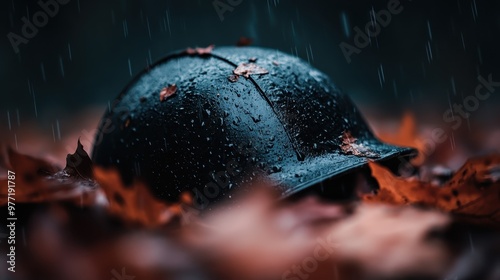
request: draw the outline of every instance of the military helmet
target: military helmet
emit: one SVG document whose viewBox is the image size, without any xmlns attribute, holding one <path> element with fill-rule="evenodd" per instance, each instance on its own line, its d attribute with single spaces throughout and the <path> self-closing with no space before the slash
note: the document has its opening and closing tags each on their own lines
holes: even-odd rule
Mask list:
<svg viewBox="0 0 500 280">
<path fill-rule="evenodd" d="M 146 182 L 155 196 L 167 201 L 177 201 L 181 193 L 188 191 L 194 195 L 196 204 L 200 209 L 209 208 L 212 203 L 233 198 L 235 193 L 245 194 L 252 190 L 252 182 L 257 178 L 267 178 L 283 196 L 290 196 L 366 165 L 369 160 L 385 162 L 391 159 L 412 154 L 412 149 L 387 145 L 376 139 L 359 112 L 348 97 L 340 91 L 327 76 L 299 58 L 276 50 L 254 47 L 219 47 L 203 49 L 190 49 L 169 55 L 143 71 L 125 88 L 104 115 L 96 137 L 92 157 L 96 165 L 118 168 L 126 184 L 137 178 Z M 323 185 L 322 188 L 335 189 L 336 185 Z"/>
</svg>

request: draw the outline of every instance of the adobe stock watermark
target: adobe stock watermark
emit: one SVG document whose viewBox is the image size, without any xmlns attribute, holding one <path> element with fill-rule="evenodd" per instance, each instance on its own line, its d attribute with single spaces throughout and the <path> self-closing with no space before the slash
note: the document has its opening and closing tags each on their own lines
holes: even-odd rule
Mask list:
<svg viewBox="0 0 500 280">
<path fill-rule="evenodd" d="M 283 280 L 301 280 L 308 279 L 310 275 L 316 271 L 319 267 L 319 263 L 330 259 L 334 252 L 336 248 L 340 248 L 340 244 L 334 241 L 331 233 L 325 239 L 320 237 L 316 239 L 316 246 L 314 247 L 312 256 L 304 258 L 300 264 L 296 264 L 292 265 L 291 269 L 284 272 L 281 278 Z"/>
<path fill-rule="evenodd" d="M 500 86 L 500 81 L 497 82 L 493 80 L 492 74 L 489 74 L 487 79 L 480 75 L 477 77 L 478 83 L 473 94 L 468 95 L 463 99 L 461 104 L 455 103 L 447 110 L 443 114 L 443 120 L 446 124 L 450 124 L 453 131 L 458 130 L 464 122 L 464 119 L 469 119 L 473 113 L 479 109 L 481 102 L 485 102 Z M 424 139 L 416 139 L 415 143 L 419 146 L 423 148 L 418 158 L 417 165 L 421 164 L 435 152 L 437 145 L 441 144 L 448 140 L 450 136 L 446 132 L 442 127 L 435 127 L 431 132 L 431 136 Z M 404 172 L 404 174 L 411 174 L 415 169 L 407 159 L 400 157 L 399 173 Z"/>
<path fill-rule="evenodd" d="M 240 5 L 243 1 L 244 0 L 213 0 L 212 4 L 221 22 L 224 21 L 224 13 L 234 11 L 234 8 Z"/>
<path fill-rule="evenodd" d="M 12 32 L 7 33 L 7 37 L 15 53 L 18 54 L 20 50 L 19 49 L 20 44 L 28 44 L 30 39 L 34 38 L 38 33 L 40 28 L 45 27 L 48 23 L 50 18 L 55 17 L 58 13 L 60 9 L 60 5 L 64 5 L 68 4 L 71 0 L 42 0 L 38 1 L 39 8 L 41 9 L 34 13 L 33 14 L 31 19 L 29 19 L 25 16 L 21 18 L 23 25 L 21 29 L 19 34 Z"/>
<path fill-rule="evenodd" d="M 354 27 L 355 34 L 353 40 L 354 46 L 344 41 L 339 44 L 339 46 L 344 56 L 348 63 L 352 62 L 351 56 L 354 54 L 358 54 L 361 53 L 361 50 L 367 47 L 370 43 L 370 39 L 378 36 L 383 28 L 387 27 L 391 23 L 393 15 L 397 15 L 401 13 L 404 8 L 401 4 L 399 0 L 390 0 L 387 4 L 387 8 L 380 10 L 372 15 L 371 16 L 371 20 L 366 23 L 364 30 L 357 26 Z M 406 0 L 411 2 L 413 0 Z"/>
</svg>

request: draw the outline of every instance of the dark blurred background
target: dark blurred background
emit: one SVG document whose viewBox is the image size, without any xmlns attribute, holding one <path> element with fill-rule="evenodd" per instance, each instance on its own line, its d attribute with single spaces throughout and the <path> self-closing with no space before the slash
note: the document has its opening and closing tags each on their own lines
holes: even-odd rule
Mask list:
<svg viewBox="0 0 500 280">
<path fill-rule="evenodd" d="M 71 0 L 60 8 L 27 44 L 21 44 L 17 55 L 8 38 L 9 31 L 21 35 L 22 17 L 30 18 L 41 9 L 37 1 L 19 0 L 1 0 L 1 10 L 0 76 L 2 80 L 0 110 L 0 127 L 5 128 L 2 137 L 10 138 L 16 126 L 34 121 L 40 129 L 52 134 L 55 126 L 60 134 L 79 125 L 70 122 L 68 117 L 76 114 L 89 107 L 105 108 L 136 73 L 171 51 L 195 46 L 220 45 L 235 45 L 240 37 L 253 38 L 253 45 L 274 48 L 297 55 L 328 74 L 363 109 L 398 116 L 407 110 L 412 110 L 423 116 L 429 115 L 440 116 L 454 103 L 461 103 L 465 97 L 474 93 L 478 75 L 486 77 L 491 73 L 494 80 L 500 81 L 499 61 L 500 37 L 500 1 L 473 0 L 419 1 L 401 0 L 402 13 L 392 16 L 391 22 L 358 54 L 351 55 L 352 63 L 347 62 L 339 46 L 342 41 L 353 45 L 354 27 L 358 26 L 362 29 L 371 19 L 372 13 L 387 8 L 388 0 L 379 1 L 269 0 L 256 1 L 248 0 L 177 0 L 150 1 L 128 0 Z M 480 105 L 480 114 L 494 116 L 499 107 L 498 92 Z M 241 2 L 219 16 L 213 2 L 218 5 Z"/>
</svg>

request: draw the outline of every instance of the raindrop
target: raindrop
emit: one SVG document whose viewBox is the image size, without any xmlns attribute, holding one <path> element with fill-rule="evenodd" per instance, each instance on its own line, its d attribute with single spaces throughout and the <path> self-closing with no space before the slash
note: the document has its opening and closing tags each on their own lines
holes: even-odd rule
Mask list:
<svg viewBox="0 0 500 280">
<path fill-rule="evenodd" d="M 166 19 L 168 27 L 169 34 L 170 36 L 172 35 L 171 32 L 170 21 L 169 16 L 169 12 L 170 11 L 166 10 Z"/>
<path fill-rule="evenodd" d="M 343 28 L 344 34 L 348 39 L 350 36 L 350 32 L 349 23 L 347 15 L 345 11 L 342 11 L 341 14 L 341 23 Z"/>
<path fill-rule="evenodd" d="M 33 98 L 35 114 L 36 118 L 38 115 L 36 101 L 34 88 L 32 88 L 30 80 L 28 80 L 28 84 L 29 92 L 32 94 Z"/>
<path fill-rule="evenodd" d="M 311 57 L 311 58 L 314 63 L 314 57 L 311 45 L 309 43 L 309 50 Z"/>
<path fill-rule="evenodd" d="M 72 61 L 72 53 L 70 44 L 68 42 L 68 48 L 69 60 Z"/>
<path fill-rule="evenodd" d="M 59 56 L 59 61 L 61 72 L 62 77 L 66 76 L 65 75 L 64 67 L 63 63 L 62 56 Z"/>
<path fill-rule="evenodd" d="M 126 19 L 125 21 L 124 19 L 123 24 L 124 37 L 127 38 L 128 34 L 128 25 Z"/>
<path fill-rule="evenodd" d="M 148 30 L 149 38 L 152 39 L 150 25 L 149 21 L 149 17 L 146 17 L 146 21 Z"/>
<path fill-rule="evenodd" d="M 462 46 L 465 52 L 466 49 L 464 37 L 462 31 L 460 34 L 461 36 Z"/>
<path fill-rule="evenodd" d="M 430 63 L 433 58 L 432 55 L 432 49 L 430 43 L 430 41 L 428 41 L 426 45 L 426 49 L 428 61 Z"/>
<path fill-rule="evenodd" d="M 19 150 L 18 145 L 17 134 L 14 134 L 16 149 L 17 150 Z"/>
<path fill-rule="evenodd" d="M 455 139 L 454 134 L 452 131 L 450 139 L 450 143 L 452 150 L 455 150 Z"/>
<path fill-rule="evenodd" d="M 475 22 L 478 15 L 477 9 L 476 2 L 475 0 L 472 0 L 471 6 L 473 18 Z"/>
<path fill-rule="evenodd" d="M 132 78 L 132 73 L 131 62 L 130 57 L 128 60 L 129 74 Z"/>
<path fill-rule="evenodd" d="M 11 122 L 10 113 L 11 112 L 7 111 L 7 116 L 8 122 L 9 130 L 11 130 Z"/>
<path fill-rule="evenodd" d="M 383 87 L 384 82 L 385 84 L 385 77 L 384 70 L 382 65 L 381 63 L 378 69 L 379 82 L 381 87 L 382 89 Z"/>
<path fill-rule="evenodd" d="M 430 40 L 432 41 L 432 34 L 431 29 L 430 22 L 428 19 L 427 24 L 428 32 Z"/>
<path fill-rule="evenodd" d="M 61 137 L 60 126 L 59 122 L 56 118 L 56 126 L 57 136 L 58 140 L 61 140 Z"/>
<path fill-rule="evenodd" d="M 44 82 L 46 82 L 46 77 L 44 65 L 43 61 L 40 65 L 42 76 Z"/>
</svg>

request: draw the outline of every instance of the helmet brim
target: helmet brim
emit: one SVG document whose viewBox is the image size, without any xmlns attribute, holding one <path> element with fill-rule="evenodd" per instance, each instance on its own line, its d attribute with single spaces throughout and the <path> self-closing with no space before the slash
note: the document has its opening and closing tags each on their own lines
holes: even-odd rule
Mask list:
<svg viewBox="0 0 500 280">
<path fill-rule="evenodd" d="M 304 161 L 287 164 L 285 169 L 278 174 L 272 174 L 270 178 L 283 187 L 283 197 L 287 197 L 305 190 L 311 187 L 334 178 L 348 174 L 367 166 L 370 161 L 381 163 L 383 165 L 392 162 L 402 166 L 408 163 L 408 159 L 415 157 L 418 153 L 414 148 L 394 146 L 379 142 L 371 149 L 379 155 L 375 158 L 339 153 L 331 154 L 305 159 Z"/>
</svg>

